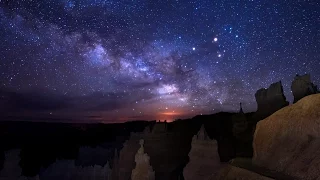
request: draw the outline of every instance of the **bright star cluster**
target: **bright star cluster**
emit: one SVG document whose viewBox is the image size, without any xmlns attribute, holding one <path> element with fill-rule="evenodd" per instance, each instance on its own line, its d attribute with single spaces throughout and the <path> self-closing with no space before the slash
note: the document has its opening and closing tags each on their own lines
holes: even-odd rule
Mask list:
<svg viewBox="0 0 320 180">
<path fill-rule="evenodd" d="M 242 102 L 246 111 L 254 111 L 256 107 L 254 93 L 259 89 L 277 81 L 282 81 L 287 99 L 292 100 L 290 89 L 291 82 L 296 74 L 310 73 L 315 84 L 320 84 L 320 3 L 316 1 L 273 0 L 269 1 L 251 0 L 238 1 L 234 0 L 192 0 L 159 1 L 139 0 L 134 1 L 114 0 L 48 0 L 14 1 L 2 0 L 0 4 L 0 106 L 3 110 L 2 114 L 50 118 L 82 119 L 86 121 L 101 121 L 106 122 L 145 119 L 165 119 L 170 120 L 221 111 L 234 111 L 238 109 L 238 103 Z"/>
</svg>

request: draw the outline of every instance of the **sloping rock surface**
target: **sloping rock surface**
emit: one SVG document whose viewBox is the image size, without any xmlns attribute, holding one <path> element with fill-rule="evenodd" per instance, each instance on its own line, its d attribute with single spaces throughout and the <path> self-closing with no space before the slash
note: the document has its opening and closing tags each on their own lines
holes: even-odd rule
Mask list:
<svg viewBox="0 0 320 180">
<path fill-rule="evenodd" d="M 264 167 L 273 170 L 289 175 L 297 179 L 317 179 L 320 174 L 320 98 L 320 94 L 307 96 L 294 104 L 286 107 L 276 112 L 267 118 L 257 123 L 254 139 L 253 145 L 254 151 L 253 163 L 258 166 Z"/>
<path fill-rule="evenodd" d="M 224 180 L 274 180 L 271 178 L 263 176 L 251 171 L 237 167 L 229 165 L 226 166 L 226 167 L 222 169 L 218 177 L 214 177 L 209 180 L 217 180 L 215 179 Z"/>
</svg>

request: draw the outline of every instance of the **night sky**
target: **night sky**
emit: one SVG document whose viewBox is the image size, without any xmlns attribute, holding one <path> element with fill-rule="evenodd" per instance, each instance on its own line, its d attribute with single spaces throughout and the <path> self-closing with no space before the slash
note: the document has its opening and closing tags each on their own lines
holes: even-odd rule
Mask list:
<svg viewBox="0 0 320 180">
<path fill-rule="evenodd" d="M 32 117 L 69 119 L 87 122 L 119 122 L 129 120 L 155 119 L 168 120 L 191 117 L 197 114 L 210 114 L 221 111 L 235 111 L 239 109 L 239 103 L 242 102 L 246 112 L 256 110 L 255 93 L 258 89 L 268 87 L 271 83 L 281 80 L 288 100 L 292 103 L 291 82 L 296 74 L 310 73 L 314 83 L 320 86 L 320 2 L 316 0 L 199 0 L 192 1 L 174 0 L 25 0 L 0 0 L 0 100 L 1 114 L 5 116 L 11 115 L 28 117 L 32 121 Z"/>
</svg>

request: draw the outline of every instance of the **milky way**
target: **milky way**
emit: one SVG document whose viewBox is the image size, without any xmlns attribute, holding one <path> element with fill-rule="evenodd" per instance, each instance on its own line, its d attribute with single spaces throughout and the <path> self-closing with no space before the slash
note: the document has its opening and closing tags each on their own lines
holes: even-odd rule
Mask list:
<svg viewBox="0 0 320 180">
<path fill-rule="evenodd" d="M 292 101 L 290 89 L 291 82 L 296 74 L 310 73 L 315 84 L 320 84 L 320 3 L 316 1 L 268 0 L 250 0 L 238 1 L 234 0 L 156 1 L 139 0 L 133 1 L 105 0 L 38 0 L 28 1 L 16 0 L 2 1 L 0 8 L 0 68 L 1 106 L 5 115 L 14 115 L 80 119 L 96 122 L 121 121 L 143 119 L 173 119 L 189 117 L 194 115 L 237 110 L 239 102 L 242 102 L 246 111 L 254 111 L 256 107 L 254 95 L 255 91 L 281 79 L 287 100 Z"/>
</svg>

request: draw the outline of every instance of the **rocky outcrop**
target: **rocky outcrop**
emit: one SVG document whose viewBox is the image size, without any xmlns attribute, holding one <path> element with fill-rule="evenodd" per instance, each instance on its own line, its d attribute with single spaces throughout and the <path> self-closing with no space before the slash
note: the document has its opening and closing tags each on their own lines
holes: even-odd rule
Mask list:
<svg viewBox="0 0 320 180">
<path fill-rule="evenodd" d="M 144 142 L 144 141 L 142 138 L 139 143 L 140 145 L 140 147 L 136 155 L 135 156 L 135 161 L 136 165 L 135 169 L 132 170 L 131 180 L 155 180 L 155 173 L 150 165 L 150 157 L 144 151 L 144 146 L 143 148 Z"/>
<path fill-rule="evenodd" d="M 5 157 L 4 166 L 2 170 L 0 172 L 0 180 L 39 180 L 39 176 L 29 177 L 21 176 L 22 170 L 19 164 L 20 160 L 19 154 L 20 156 L 20 150 L 16 149 L 15 150 L 11 150 L 5 153 Z"/>
<path fill-rule="evenodd" d="M 132 171 L 135 166 L 135 155 L 138 150 L 140 146 L 138 141 L 151 133 L 150 128 L 151 127 L 147 126 L 142 133 L 130 133 L 130 135 L 129 139 L 125 141 L 121 150 L 120 151 L 119 156 L 118 158 L 116 154 L 114 157 L 115 157 L 114 162 L 114 167 L 116 167 L 112 169 L 113 173 L 113 180 L 126 180 L 130 179 L 132 172 Z"/>
<path fill-rule="evenodd" d="M 186 166 L 183 171 L 184 179 L 187 180 L 195 180 L 202 179 L 204 180 L 216 175 L 220 168 L 220 160 L 218 152 L 218 148 L 217 141 L 213 140 L 210 139 L 207 134 L 203 125 L 202 126 L 199 132 L 193 137 L 192 142 L 191 149 L 189 155 L 189 162 Z"/>
<path fill-rule="evenodd" d="M 240 111 L 232 116 L 232 120 L 233 126 L 232 133 L 236 140 L 232 143 L 234 143 L 236 152 L 236 156 L 241 157 L 252 157 L 252 143 L 253 137 L 252 139 L 253 134 L 252 131 L 253 127 L 253 123 L 250 124 L 248 119 L 246 115 L 243 111 L 242 109 L 242 105 L 240 102 Z"/>
<path fill-rule="evenodd" d="M 118 180 L 119 178 L 119 160 L 118 151 L 116 148 L 114 154 L 113 158 L 113 162 L 111 174 L 111 179 L 114 180 Z"/>
<path fill-rule="evenodd" d="M 113 168 L 114 180 L 125 180 L 129 179 L 132 171 L 135 166 L 135 154 L 139 148 L 139 139 L 145 139 L 144 147 L 144 151 L 149 154 L 150 160 L 151 165 L 156 172 L 157 179 L 161 180 L 164 179 L 169 179 L 173 177 L 177 176 L 178 170 L 183 162 L 183 158 L 188 154 L 182 154 L 179 148 L 183 142 L 179 139 L 182 138 L 179 134 L 171 133 L 167 131 L 167 123 L 157 122 L 153 127 L 151 133 L 149 126 L 141 133 L 131 133 L 130 137 L 124 144 L 122 149 L 121 149 L 119 158 L 115 161 L 117 161 L 116 169 Z"/>
<path fill-rule="evenodd" d="M 112 149 L 110 149 L 99 147 L 95 147 L 95 148 L 84 146 L 86 147 L 80 147 L 79 149 L 78 156 L 75 162 L 77 166 L 89 166 L 98 165 L 102 166 L 107 163 L 108 159 L 113 152 Z"/>
<path fill-rule="evenodd" d="M 254 136 L 254 140 L 253 144 L 254 152 L 253 162 L 255 165 L 277 171 L 281 173 L 286 174 L 298 179 L 316 179 L 319 177 L 320 165 L 320 127 L 319 129 L 320 121 L 320 94 L 316 94 L 305 97 L 296 103 L 280 110 L 276 112 L 267 118 L 259 122 L 258 122 Z"/>
<path fill-rule="evenodd" d="M 193 135 L 195 131 L 189 134 L 180 133 L 179 131 L 173 131 L 165 133 L 149 136 L 146 142 L 145 148 L 151 159 L 151 164 L 154 169 L 156 173 L 157 180 L 166 180 L 171 179 L 173 180 L 178 178 L 178 176 L 183 176 L 183 169 L 188 162 L 188 154 L 190 150 L 192 138 L 192 133 Z"/>
<path fill-rule="evenodd" d="M 111 180 L 110 178 L 111 174 L 111 170 L 108 163 L 103 166 L 98 165 L 82 167 L 83 166 L 75 166 L 75 164 L 74 160 L 57 160 L 56 162 L 52 164 L 42 172 L 40 174 L 40 180 L 58 180 L 56 179 L 65 180 L 71 180 L 75 179 L 80 180 L 86 180 L 90 179 L 101 180 Z"/>
<path fill-rule="evenodd" d="M 3 180 L 18 179 L 21 175 L 22 170 L 21 169 L 19 164 L 20 160 L 19 154 L 20 156 L 20 150 L 12 150 L 5 153 L 5 158 L 3 168 L 0 172 L 0 178 Z"/>
<path fill-rule="evenodd" d="M 159 122 L 155 124 L 152 131 L 153 134 L 166 133 L 167 131 L 167 123 L 165 122 Z"/>
<path fill-rule="evenodd" d="M 141 137 L 141 135 L 133 133 L 131 133 L 130 138 L 124 143 L 119 155 L 118 168 L 118 180 L 126 180 L 130 179 L 132 171 L 132 170 L 135 166 L 135 155 L 139 148 L 139 141 Z"/>
<path fill-rule="evenodd" d="M 294 79 L 291 86 L 291 90 L 293 94 L 294 98 L 294 103 L 306 96 L 313 94 L 315 94 L 319 92 L 316 85 L 314 85 L 311 81 L 310 75 L 308 74 L 303 75 L 301 76 L 297 74 Z"/>
<path fill-rule="evenodd" d="M 241 102 L 240 105 L 240 109 L 238 113 L 234 115 L 232 119 L 233 121 L 233 134 L 236 138 L 240 139 L 242 134 L 247 130 L 248 126 L 248 124 L 246 116 L 243 111 Z"/>
<path fill-rule="evenodd" d="M 274 179 L 264 176 L 263 176 L 254 172 L 241 168 L 229 165 L 228 165 L 222 169 L 217 177 L 213 177 L 209 180 L 217 180 L 215 179 L 222 180 L 272 180 Z"/>
<path fill-rule="evenodd" d="M 257 105 L 258 108 L 255 117 L 258 120 L 264 119 L 278 110 L 288 105 L 289 103 L 284 95 L 283 91 L 283 87 L 281 81 L 280 81 L 270 85 L 268 89 L 263 88 L 258 90 L 255 94 Z"/>
</svg>

